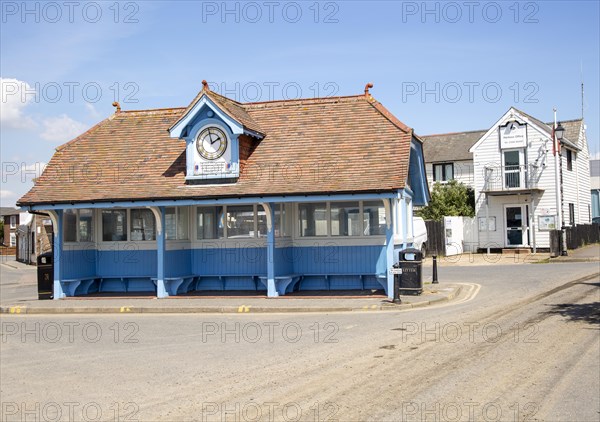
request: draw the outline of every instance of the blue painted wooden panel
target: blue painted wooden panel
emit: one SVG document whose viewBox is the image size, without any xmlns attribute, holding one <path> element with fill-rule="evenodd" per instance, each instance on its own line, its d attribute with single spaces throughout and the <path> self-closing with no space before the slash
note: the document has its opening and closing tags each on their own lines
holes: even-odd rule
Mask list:
<svg viewBox="0 0 600 422">
<path fill-rule="evenodd" d="M 275 275 L 285 275 L 294 273 L 293 259 L 294 255 L 292 247 L 285 247 L 281 248 L 275 248 L 274 258 L 275 262 Z"/>
<path fill-rule="evenodd" d="M 61 259 L 63 279 L 69 279 L 92 276 L 96 275 L 96 256 L 97 252 L 95 249 L 69 250 L 64 247 Z"/>
<path fill-rule="evenodd" d="M 385 261 L 386 255 L 384 246 L 343 246 L 329 245 L 327 246 L 299 247 L 293 248 L 293 272 L 299 274 L 370 274 L 385 273 Z"/>
<path fill-rule="evenodd" d="M 266 248 L 253 247 L 251 248 L 195 249 L 192 250 L 192 260 L 191 265 L 192 273 L 198 275 L 266 275 L 267 269 L 267 263 Z"/>
<path fill-rule="evenodd" d="M 165 253 L 165 277 L 184 276 L 192 275 L 192 266 L 191 268 L 192 252 L 188 248 L 183 250 L 167 250 Z"/>
<path fill-rule="evenodd" d="M 98 251 L 97 268 L 97 275 L 102 277 L 117 276 L 155 276 L 157 272 L 157 250 L 128 250 L 112 251 L 114 250 L 104 251 Z"/>
</svg>

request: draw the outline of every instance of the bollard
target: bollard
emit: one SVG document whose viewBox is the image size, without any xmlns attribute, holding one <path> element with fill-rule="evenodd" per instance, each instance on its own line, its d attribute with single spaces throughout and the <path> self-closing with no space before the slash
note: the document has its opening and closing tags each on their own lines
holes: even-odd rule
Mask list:
<svg viewBox="0 0 600 422">
<path fill-rule="evenodd" d="M 394 274 L 394 286 L 393 299 L 393 303 L 398 304 L 402 303 L 401 302 L 399 291 L 400 291 L 400 274 Z"/>
<path fill-rule="evenodd" d="M 433 277 L 432 284 L 439 284 L 438 280 L 437 267 L 437 256 L 435 255 L 432 256 L 433 260 Z"/>
</svg>

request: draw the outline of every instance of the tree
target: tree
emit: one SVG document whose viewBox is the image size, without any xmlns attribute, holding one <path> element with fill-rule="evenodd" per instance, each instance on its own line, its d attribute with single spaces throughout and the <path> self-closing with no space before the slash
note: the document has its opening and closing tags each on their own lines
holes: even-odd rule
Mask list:
<svg viewBox="0 0 600 422">
<path fill-rule="evenodd" d="M 475 201 L 473 189 L 453 179 L 446 184 L 435 183 L 431 193 L 431 199 L 426 207 L 418 211 L 418 215 L 427 220 L 432 220 L 441 221 L 444 216 L 462 216 L 471 217 L 475 216 Z"/>
</svg>

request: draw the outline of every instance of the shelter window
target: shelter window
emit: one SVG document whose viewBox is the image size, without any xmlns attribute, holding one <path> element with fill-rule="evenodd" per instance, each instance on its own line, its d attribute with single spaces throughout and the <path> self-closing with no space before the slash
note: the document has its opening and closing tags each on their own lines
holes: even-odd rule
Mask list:
<svg viewBox="0 0 600 422">
<path fill-rule="evenodd" d="M 224 212 L 223 207 L 219 206 L 214 207 L 197 207 L 197 239 L 199 240 L 223 238 L 224 236 L 223 229 L 224 231 Z"/>
<path fill-rule="evenodd" d="M 332 202 L 330 206 L 331 224 L 331 236 L 359 236 L 361 231 L 360 212 L 359 202 Z"/>
<path fill-rule="evenodd" d="M 363 204 L 363 211 L 364 233 L 366 235 L 385 235 L 386 231 L 386 217 L 385 208 L 382 201 L 365 201 Z"/>
<path fill-rule="evenodd" d="M 327 236 L 328 232 L 327 203 L 304 203 L 299 205 L 299 228 L 300 236 L 304 237 L 315 236 Z"/>
<path fill-rule="evenodd" d="M 169 207 L 165 209 L 165 229 L 166 239 L 173 240 L 188 240 L 189 236 L 188 234 L 189 222 L 189 212 L 187 207 Z"/>
<path fill-rule="evenodd" d="M 102 241 L 127 241 L 127 210 L 102 210 L 102 232 L 103 234 Z"/>
</svg>

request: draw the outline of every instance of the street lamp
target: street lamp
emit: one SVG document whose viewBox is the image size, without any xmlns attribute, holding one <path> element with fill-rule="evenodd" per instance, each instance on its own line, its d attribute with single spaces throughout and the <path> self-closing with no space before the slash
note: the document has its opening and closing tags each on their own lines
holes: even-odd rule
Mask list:
<svg viewBox="0 0 600 422">
<path fill-rule="evenodd" d="M 557 141 L 562 141 L 564 134 L 565 129 L 562 126 L 560 121 L 554 131 Z M 559 146 L 559 150 L 560 152 L 560 148 Z"/>
<path fill-rule="evenodd" d="M 566 231 L 564 215 L 563 180 L 562 157 L 560 144 L 563 138 L 565 129 L 560 122 L 556 123 L 556 108 L 554 112 L 555 121 L 553 129 L 553 141 L 555 162 L 556 180 L 559 190 L 559 196 L 557 196 L 557 205 L 559 217 L 561 225 L 561 236 L 560 245 L 561 255 L 567 256 L 566 243 Z"/>
</svg>

